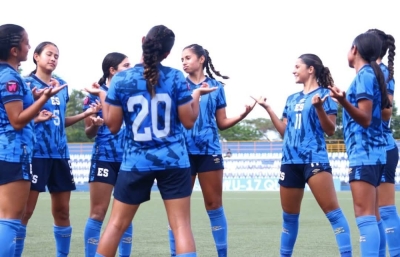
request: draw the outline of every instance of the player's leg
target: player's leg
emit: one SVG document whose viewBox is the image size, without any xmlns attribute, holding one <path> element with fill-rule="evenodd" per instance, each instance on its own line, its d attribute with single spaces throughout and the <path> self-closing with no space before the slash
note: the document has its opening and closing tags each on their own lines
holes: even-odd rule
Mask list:
<svg viewBox="0 0 400 257">
<path fill-rule="evenodd" d="M 52 160 L 43 158 L 32 158 L 32 177 L 30 190 L 29 195 L 21 221 L 21 224 L 17 233 L 16 240 L 15 252 L 14 257 L 21 257 L 24 247 L 24 242 L 26 237 L 27 225 L 34 212 L 38 199 L 40 193 L 46 191 L 46 187 L 49 177 L 50 172 L 50 168 L 52 164 Z"/>
<path fill-rule="evenodd" d="M 198 178 L 203 195 L 205 207 L 210 220 L 211 229 L 217 251 L 219 257 L 227 256 L 228 242 L 228 226 L 222 202 L 222 200 L 223 169 L 224 169 L 222 155 L 201 155 L 197 163 Z"/>
<path fill-rule="evenodd" d="M 352 250 L 350 230 L 347 220 L 339 206 L 331 172 L 331 168 L 329 164 L 323 164 L 313 164 L 306 167 L 304 176 L 308 178 L 307 182 L 316 200 L 330 222 L 335 235 L 341 257 L 352 257 Z"/>
<path fill-rule="evenodd" d="M 377 191 L 376 187 L 379 183 L 381 171 L 381 165 L 368 165 L 362 166 L 350 167 L 349 179 L 353 200 L 354 209 L 356 220 L 360 235 L 360 242 L 361 256 L 379 256 L 380 236 L 376 215 L 376 205 Z"/>
<path fill-rule="evenodd" d="M 132 172 L 120 171 L 114 188 L 114 199 L 110 218 L 104 232 L 101 237 L 97 250 L 96 256 L 115 256 L 118 246 L 122 236 L 132 222 L 133 219 L 141 203 L 148 201 L 150 198 L 151 188 L 154 182 L 155 177 L 154 172 Z M 148 256 L 153 256 L 150 252 Z"/>
<path fill-rule="evenodd" d="M 378 187 L 378 199 L 379 211 L 381 218 L 385 234 L 390 256 L 400 256 L 400 221 L 395 203 L 395 175 L 396 169 L 398 162 L 399 156 L 398 149 L 396 146 L 394 149 L 387 151 L 387 162 L 384 168 L 383 175 L 381 179 L 381 183 Z"/>
<path fill-rule="evenodd" d="M 101 228 L 110 202 L 112 191 L 116 181 L 118 172 L 119 172 L 120 163 L 96 161 L 92 160 L 89 178 L 90 200 L 90 213 L 85 228 L 84 233 L 85 257 L 91 257 L 95 256 L 98 243 L 100 239 Z M 130 255 L 132 244 L 132 226 L 129 226 L 121 240 L 120 245 L 120 257 Z"/>
<path fill-rule="evenodd" d="M 140 205 L 136 205 L 128 204 L 121 202 L 116 199 L 114 199 L 110 218 L 105 229 L 105 230 L 100 239 L 96 254 L 95 256 L 102 256 L 106 257 L 111 256 L 115 256 L 120 240 L 123 234 L 127 229 L 131 223 L 133 218 L 137 211 Z"/>
<path fill-rule="evenodd" d="M 197 176 L 197 165 L 199 157 L 200 156 L 194 155 L 189 155 L 190 167 L 191 172 L 192 190 L 194 186 Z M 170 251 L 171 257 L 172 257 L 176 256 L 175 239 L 170 225 L 168 225 L 168 233 L 169 239 Z"/>
<path fill-rule="evenodd" d="M 190 196 L 192 192 L 191 181 L 191 173 L 189 168 L 183 168 L 181 169 L 172 169 L 163 171 L 156 174 L 157 183 L 162 197 L 164 201 L 169 223 L 175 237 L 176 256 L 195 257 L 196 256 L 196 251 L 195 244 L 191 228 L 190 211 Z"/>
<path fill-rule="evenodd" d="M 302 200 L 304 193 L 305 183 L 305 179 L 302 172 L 304 165 L 282 165 L 279 181 L 280 187 L 280 197 L 283 214 L 283 221 L 280 248 L 280 257 L 287 257 L 292 256 L 295 243 L 297 238 L 299 226 L 299 218 Z"/>
<path fill-rule="evenodd" d="M 108 184 L 100 182 L 96 182 L 92 181 L 89 185 L 90 191 L 90 215 L 87 221 L 84 232 L 84 236 L 85 254 L 86 257 L 91 257 L 95 256 L 95 255 L 100 238 L 101 229 L 109 204 L 111 198 L 111 194 L 113 189 L 113 185 Z"/>
<path fill-rule="evenodd" d="M 31 178 L 29 164 L 10 163 L 2 161 L 0 161 L 0 166 L 4 169 L 0 173 L 0 240 L 1 244 L 0 251 L 0 256 L 14 256 L 15 246 L 14 240 L 20 227 L 21 219 L 28 198 Z"/>
<path fill-rule="evenodd" d="M 69 253 L 71 241 L 72 229 L 70 222 L 70 201 L 71 191 L 76 189 L 71 167 L 69 159 L 53 159 L 53 164 L 48 183 L 48 187 L 51 197 L 52 213 L 54 221 L 53 229 L 56 246 L 57 256 L 67 256 Z"/>
</svg>

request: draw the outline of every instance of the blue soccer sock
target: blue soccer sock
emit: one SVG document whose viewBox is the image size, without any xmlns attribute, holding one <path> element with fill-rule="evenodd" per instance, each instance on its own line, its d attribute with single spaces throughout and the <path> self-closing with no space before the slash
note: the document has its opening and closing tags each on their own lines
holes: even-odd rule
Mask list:
<svg viewBox="0 0 400 257">
<path fill-rule="evenodd" d="M 102 255 L 96 252 L 94 257 L 106 257 Z"/>
<path fill-rule="evenodd" d="M 172 230 L 168 224 L 168 231 L 169 239 L 170 249 L 171 257 L 177 256 L 176 255 L 176 249 L 174 236 Z"/>
<path fill-rule="evenodd" d="M 93 257 L 95 256 L 100 237 L 101 229 L 103 222 L 88 218 L 85 228 L 84 233 L 84 235 L 85 257 Z"/>
<path fill-rule="evenodd" d="M 0 256 L 14 256 L 15 248 L 15 244 L 14 240 L 19 229 L 20 225 L 20 220 L 14 219 L 0 219 L 0 240 L 1 244 L 0 251 Z"/>
<path fill-rule="evenodd" d="M 24 247 L 24 243 L 26 236 L 26 225 L 21 224 L 18 230 L 16 235 L 15 248 L 14 257 L 21 257 Z"/>
<path fill-rule="evenodd" d="M 197 257 L 197 253 L 195 252 L 190 252 L 192 253 L 187 253 L 176 255 L 176 257 Z"/>
<path fill-rule="evenodd" d="M 292 256 L 293 251 L 295 243 L 297 238 L 299 226 L 299 214 L 289 214 L 285 212 L 283 212 L 283 226 L 281 235 L 280 256 L 283 257 L 288 257 Z"/>
<path fill-rule="evenodd" d="M 71 226 L 63 227 L 54 225 L 53 228 L 54 235 L 56 243 L 57 257 L 67 257 L 69 253 L 71 240 L 72 228 Z"/>
<path fill-rule="evenodd" d="M 400 257 L 400 220 L 398 217 L 396 206 L 392 205 L 393 206 L 387 206 L 381 207 L 379 208 L 381 219 L 382 220 L 385 231 L 386 239 L 388 246 L 390 256 L 395 257 Z"/>
<path fill-rule="evenodd" d="M 375 257 L 379 256 L 380 237 L 379 230 L 376 218 L 376 216 L 372 215 L 368 215 L 364 216 L 356 217 L 356 222 L 359 230 L 360 236 L 360 250 L 361 256 L 366 257 Z"/>
<path fill-rule="evenodd" d="M 351 242 L 350 231 L 349 226 L 347 220 L 342 211 L 339 207 L 338 209 L 332 211 L 326 214 L 326 216 L 330 222 L 336 238 L 337 243 L 341 257 L 351 257 L 352 255 L 352 247 Z"/>
<path fill-rule="evenodd" d="M 383 224 L 382 219 L 378 221 L 377 221 L 380 237 L 379 253 L 379 257 L 386 257 L 386 239 L 385 230 Z"/>
<path fill-rule="evenodd" d="M 223 207 L 221 206 L 220 208 L 213 210 L 208 210 L 207 212 L 209 216 L 212 232 L 213 237 L 215 242 L 218 255 L 218 257 L 226 257 L 227 255 L 227 222 Z"/>
<path fill-rule="evenodd" d="M 132 243 L 133 227 L 132 222 L 124 233 L 120 241 L 119 246 L 119 257 L 129 257 L 132 249 Z"/>
</svg>

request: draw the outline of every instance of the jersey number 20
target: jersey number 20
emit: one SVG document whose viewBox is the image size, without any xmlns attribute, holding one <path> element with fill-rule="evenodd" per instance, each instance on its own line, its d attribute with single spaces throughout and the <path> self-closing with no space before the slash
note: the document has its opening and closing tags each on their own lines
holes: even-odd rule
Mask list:
<svg viewBox="0 0 400 257">
<path fill-rule="evenodd" d="M 129 112 L 134 112 L 134 105 L 141 105 L 141 109 L 138 114 L 134 120 L 132 125 L 132 129 L 135 141 L 152 141 L 152 133 L 158 138 L 162 138 L 167 136 L 170 131 L 171 101 L 171 99 L 169 95 L 165 93 L 161 93 L 155 95 L 150 101 L 141 95 L 131 97 L 128 99 L 127 106 Z M 164 127 L 163 129 L 159 129 L 157 125 L 159 123 L 158 106 L 161 102 L 165 104 Z M 143 128 L 143 132 L 138 131 L 144 121 L 149 114 L 149 103 L 150 105 L 151 122 L 151 126 Z"/>
</svg>

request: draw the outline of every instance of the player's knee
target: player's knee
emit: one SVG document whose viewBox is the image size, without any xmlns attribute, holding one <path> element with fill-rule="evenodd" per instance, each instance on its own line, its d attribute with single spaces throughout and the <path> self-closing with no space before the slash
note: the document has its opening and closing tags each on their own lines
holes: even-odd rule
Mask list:
<svg viewBox="0 0 400 257">
<path fill-rule="evenodd" d="M 90 218 L 99 221 L 103 221 L 106 215 L 107 210 L 108 209 L 100 206 L 99 206 L 91 209 Z"/>
<path fill-rule="evenodd" d="M 53 209 L 53 216 L 56 221 L 68 221 L 69 219 L 69 208 L 56 208 L 58 209 Z"/>
<path fill-rule="evenodd" d="M 206 210 L 215 210 L 221 207 L 222 205 L 222 199 L 214 199 L 210 200 L 205 200 L 205 204 Z"/>
<path fill-rule="evenodd" d="M 323 212 L 326 214 L 330 212 L 339 208 L 339 206 L 337 202 L 335 201 L 331 201 L 326 203 L 321 204 L 321 206 L 320 206 Z"/>
</svg>

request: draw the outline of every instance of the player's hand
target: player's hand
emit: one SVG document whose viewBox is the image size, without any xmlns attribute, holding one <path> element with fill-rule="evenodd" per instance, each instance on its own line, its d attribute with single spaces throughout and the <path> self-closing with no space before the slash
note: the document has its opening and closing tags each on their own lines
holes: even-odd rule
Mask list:
<svg viewBox="0 0 400 257">
<path fill-rule="evenodd" d="M 43 110 L 39 112 L 38 116 L 36 116 L 35 121 L 36 123 L 43 122 L 55 117 L 55 115 L 51 112 L 47 110 Z"/>
<path fill-rule="evenodd" d="M 244 112 L 242 112 L 240 116 L 242 119 L 246 117 L 254 108 L 257 103 L 257 101 L 252 102 L 251 104 L 247 104 L 246 103 Z"/>
<path fill-rule="evenodd" d="M 49 86 L 54 87 L 59 87 L 60 85 L 59 81 L 56 79 L 52 77 L 51 79 L 50 77 L 50 81 Z"/>
<path fill-rule="evenodd" d="M 104 124 L 104 120 L 100 117 L 98 116 L 96 117 L 90 116 L 91 122 L 92 120 L 92 125 L 97 126 L 102 126 Z"/>
<path fill-rule="evenodd" d="M 269 106 L 269 104 L 267 102 L 267 98 L 263 96 L 261 96 L 257 98 L 256 98 L 252 96 L 250 97 L 256 101 L 256 103 L 257 103 L 263 107 L 266 108 L 270 107 Z"/>
<path fill-rule="evenodd" d="M 205 83 L 204 81 L 200 87 L 194 90 L 195 91 L 199 93 L 200 95 L 204 95 L 212 92 L 216 90 L 218 88 L 216 87 L 209 87 L 208 83 Z"/>
<path fill-rule="evenodd" d="M 329 96 L 328 94 L 326 95 L 322 98 L 321 98 L 319 94 L 315 94 L 312 99 L 311 101 L 314 106 L 314 107 L 318 108 L 322 107 L 323 104 Z"/>
<path fill-rule="evenodd" d="M 43 94 L 44 90 L 43 89 L 39 90 L 38 91 L 37 87 L 35 87 L 31 89 L 33 96 L 34 100 L 38 100 Z"/>
<path fill-rule="evenodd" d="M 50 97 L 55 95 L 65 88 L 66 86 L 67 88 L 67 84 L 65 84 L 61 86 L 60 85 L 53 87 L 55 86 L 50 86 L 47 88 L 43 90 L 43 95 L 48 98 L 50 98 Z"/>
<path fill-rule="evenodd" d="M 87 115 L 97 114 L 101 109 L 102 108 L 101 104 L 97 99 L 96 102 L 91 104 L 90 105 L 88 109 L 86 109 L 84 113 Z"/>
<path fill-rule="evenodd" d="M 339 102 L 340 103 L 345 99 L 346 95 L 345 91 L 343 91 L 337 87 L 335 86 L 328 86 L 328 88 L 330 91 L 330 95 L 335 102 Z"/>
<path fill-rule="evenodd" d="M 100 90 L 100 85 L 96 82 L 94 82 L 91 87 L 85 87 L 84 90 L 85 91 L 91 94 L 98 96 L 100 94 L 101 88 Z"/>
</svg>

